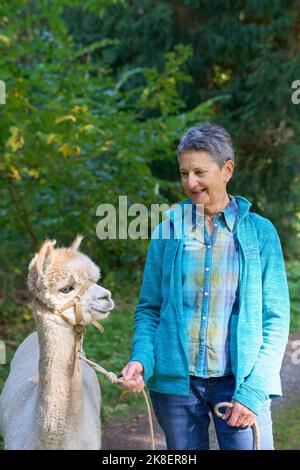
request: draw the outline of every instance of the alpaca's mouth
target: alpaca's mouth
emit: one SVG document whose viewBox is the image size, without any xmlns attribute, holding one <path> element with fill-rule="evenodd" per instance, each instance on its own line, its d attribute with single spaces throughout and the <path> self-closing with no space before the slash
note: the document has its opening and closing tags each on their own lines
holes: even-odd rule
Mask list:
<svg viewBox="0 0 300 470">
<path fill-rule="evenodd" d="M 114 308 L 114 302 L 111 300 L 107 301 L 102 303 L 104 304 L 101 308 L 93 306 L 92 307 L 93 311 L 94 311 L 101 314 L 108 315 L 110 311 Z"/>
<path fill-rule="evenodd" d="M 93 313 L 92 316 L 93 316 L 95 320 L 101 320 L 101 321 L 106 319 L 110 314 L 110 310 L 106 312 L 101 311 L 93 309 Z"/>
</svg>

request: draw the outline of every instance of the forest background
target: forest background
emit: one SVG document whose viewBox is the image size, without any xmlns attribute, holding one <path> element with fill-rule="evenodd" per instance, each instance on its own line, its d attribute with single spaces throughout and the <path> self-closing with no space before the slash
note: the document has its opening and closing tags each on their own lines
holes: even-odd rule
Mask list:
<svg viewBox="0 0 300 470">
<path fill-rule="evenodd" d="M 300 231 L 300 176 L 300 105 L 292 102 L 293 82 L 300 79 L 300 1 L 184 0 L 87 0 L 13 0 L 0 3 L 0 79 L 6 84 L 6 103 L 0 106 L 0 336 L 6 343 L 8 363 L 20 342 L 34 327 L 26 281 L 28 263 L 44 239 L 55 238 L 60 246 L 70 244 L 78 232 L 87 235 L 81 247 L 102 269 L 102 284 L 111 290 L 116 301 L 116 309 L 107 321 L 106 334 L 100 337 L 89 329 L 87 337 L 87 354 L 111 370 L 120 371 L 129 357 L 135 308 L 140 287 L 148 240 L 99 240 L 96 235 L 97 207 L 105 202 L 118 206 L 119 196 L 127 196 L 129 204 L 175 203 L 184 198 L 179 177 L 176 150 L 180 136 L 191 126 L 206 121 L 215 122 L 225 127 L 232 135 L 236 158 L 236 170 L 229 188 L 230 193 L 243 195 L 253 203 L 252 209 L 272 221 L 279 232 L 286 262 L 292 306 L 291 332 L 300 331 Z M 105 384 L 103 415 L 104 421 L 116 413 L 129 417 L 133 406 L 140 406 L 140 396 L 129 397 Z M 8 374 L 8 364 L 0 367 L 1 384 Z"/>
</svg>

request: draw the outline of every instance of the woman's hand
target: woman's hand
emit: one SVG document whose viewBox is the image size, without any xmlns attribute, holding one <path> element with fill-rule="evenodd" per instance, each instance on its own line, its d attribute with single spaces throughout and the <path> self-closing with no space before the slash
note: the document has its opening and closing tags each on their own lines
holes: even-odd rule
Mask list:
<svg viewBox="0 0 300 470">
<path fill-rule="evenodd" d="M 253 425 L 256 420 L 256 414 L 246 407 L 240 403 L 232 399 L 233 408 L 228 407 L 224 414 L 222 419 L 227 420 L 228 418 L 227 425 L 234 427 L 249 427 Z"/>
<path fill-rule="evenodd" d="M 122 371 L 123 376 L 123 380 L 121 385 L 133 392 L 142 392 L 145 386 L 143 378 L 144 369 L 142 364 L 137 361 L 130 361 L 125 367 Z"/>
</svg>

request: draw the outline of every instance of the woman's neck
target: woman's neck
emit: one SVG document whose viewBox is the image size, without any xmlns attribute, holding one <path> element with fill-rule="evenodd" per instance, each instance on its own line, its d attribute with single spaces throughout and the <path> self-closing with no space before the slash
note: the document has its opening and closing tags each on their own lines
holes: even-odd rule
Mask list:
<svg viewBox="0 0 300 470">
<path fill-rule="evenodd" d="M 227 193 L 226 193 L 223 198 L 219 201 L 211 205 L 205 205 L 204 208 L 204 213 L 207 218 L 214 218 L 218 213 L 219 212 L 225 210 L 225 209 L 230 203 L 230 199 Z"/>
</svg>

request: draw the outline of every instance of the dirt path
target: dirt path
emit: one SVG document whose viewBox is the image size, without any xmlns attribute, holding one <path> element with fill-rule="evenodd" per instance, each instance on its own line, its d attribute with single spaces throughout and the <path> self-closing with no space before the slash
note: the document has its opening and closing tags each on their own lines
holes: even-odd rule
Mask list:
<svg viewBox="0 0 300 470">
<path fill-rule="evenodd" d="M 102 448 L 106 450 L 137 450 L 142 449 L 147 450 L 151 449 L 150 442 L 149 427 L 146 413 L 139 413 L 134 416 L 130 422 L 119 421 L 116 417 L 107 423 L 103 430 L 102 443 Z M 284 397 L 272 401 L 272 411 L 276 413 L 276 409 L 283 406 L 286 402 L 300 401 L 300 364 L 296 364 L 292 359 L 295 355 L 295 344 L 300 350 L 300 331 L 290 336 L 286 350 L 281 371 L 282 384 Z M 166 449 L 165 441 L 163 433 L 157 422 L 155 415 L 152 413 L 154 424 L 155 441 L 157 450 Z M 213 426 L 210 426 L 210 445 L 211 449 L 218 449 L 218 447 Z M 299 340 L 299 344 L 294 342 Z M 300 358 L 300 353 L 297 357 Z"/>
</svg>

